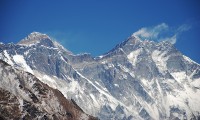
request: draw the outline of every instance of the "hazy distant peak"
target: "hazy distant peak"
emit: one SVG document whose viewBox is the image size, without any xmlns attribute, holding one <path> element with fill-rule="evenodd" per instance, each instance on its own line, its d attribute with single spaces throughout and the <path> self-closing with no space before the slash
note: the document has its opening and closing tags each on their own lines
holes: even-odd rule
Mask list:
<svg viewBox="0 0 200 120">
<path fill-rule="evenodd" d="M 58 50 L 67 52 L 67 54 L 72 54 L 70 55 L 74 54 L 70 51 L 66 49 L 60 44 L 56 41 L 55 41 L 47 35 L 39 32 L 33 32 L 31 33 L 26 37 L 19 42 L 17 44 L 30 47 L 32 46 L 36 46 L 45 47 L 49 49 L 58 49 Z"/>
<path fill-rule="evenodd" d="M 27 36 L 27 37 L 23 39 L 19 42 L 17 43 L 19 44 L 26 45 L 30 45 L 35 44 L 41 41 L 42 40 L 47 40 L 45 39 L 51 40 L 50 37 L 45 34 L 43 34 L 39 32 L 33 32 L 31 33 Z"/>
</svg>

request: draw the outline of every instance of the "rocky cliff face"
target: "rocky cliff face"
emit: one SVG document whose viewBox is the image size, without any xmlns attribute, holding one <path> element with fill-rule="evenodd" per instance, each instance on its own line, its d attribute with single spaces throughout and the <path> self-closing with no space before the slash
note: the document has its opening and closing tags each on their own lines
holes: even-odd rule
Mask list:
<svg viewBox="0 0 200 120">
<path fill-rule="evenodd" d="M 0 44 L 0 58 L 16 68 L 28 71 L 36 76 L 41 81 L 56 89 L 60 90 L 63 95 L 68 99 L 72 99 L 86 112 L 103 120 L 116 119 L 122 119 L 126 120 L 135 119 L 146 119 L 150 120 L 165 119 L 200 119 L 200 100 L 198 96 L 200 95 L 200 65 L 191 60 L 178 51 L 173 45 L 167 42 L 162 42 L 158 43 L 151 41 L 142 41 L 133 35 L 107 53 L 98 57 L 92 57 L 88 54 L 75 55 L 71 52 L 65 49 L 46 35 L 40 33 L 32 33 L 29 37 L 16 44 Z M 36 42 L 27 42 L 32 40 Z M 42 38 L 46 36 L 45 39 Z"/>
<path fill-rule="evenodd" d="M 54 89 L 43 83 L 30 73 L 26 72 L 16 69 L 9 65 L 5 62 L 0 60 L 0 119 L 6 120 L 15 119 L 23 119 L 27 120 L 34 119 L 48 120 L 46 119 L 63 120 L 79 120 L 84 119 L 93 120 L 97 119 L 84 113 L 81 108 L 79 108 L 73 100 L 67 100 L 60 91 Z"/>
</svg>

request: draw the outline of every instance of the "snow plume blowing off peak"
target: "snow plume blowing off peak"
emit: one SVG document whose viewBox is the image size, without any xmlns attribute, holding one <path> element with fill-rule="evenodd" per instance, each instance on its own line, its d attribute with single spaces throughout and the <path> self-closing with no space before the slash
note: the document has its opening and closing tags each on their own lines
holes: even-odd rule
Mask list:
<svg viewBox="0 0 200 120">
<path fill-rule="evenodd" d="M 180 26 L 177 28 L 173 28 L 169 26 L 165 23 L 161 23 L 161 24 L 155 26 L 149 27 L 144 27 L 140 29 L 136 32 L 131 35 L 139 38 L 142 40 L 150 40 L 158 42 L 163 41 L 167 41 L 173 44 L 175 44 L 177 40 L 177 38 L 182 32 L 187 31 L 191 28 L 191 26 L 184 24 Z"/>
</svg>

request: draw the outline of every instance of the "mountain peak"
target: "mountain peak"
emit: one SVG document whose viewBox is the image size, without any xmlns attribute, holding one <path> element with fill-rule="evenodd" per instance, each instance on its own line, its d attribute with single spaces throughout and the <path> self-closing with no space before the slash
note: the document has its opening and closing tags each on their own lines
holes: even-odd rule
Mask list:
<svg viewBox="0 0 200 120">
<path fill-rule="evenodd" d="M 50 37 L 45 34 L 43 34 L 39 32 L 34 32 L 30 33 L 27 37 L 23 39 L 19 42 L 18 43 L 18 44 L 25 45 L 30 45 L 38 43 L 42 40 L 51 40 Z"/>
<path fill-rule="evenodd" d="M 55 41 L 47 35 L 39 32 L 33 32 L 31 33 L 26 37 L 16 44 L 20 45 L 27 46 L 31 47 L 32 45 L 41 46 L 49 48 L 55 48 L 60 50 L 63 51 L 67 52 L 69 54 L 73 54 L 72 52 L 64 48 L 62 45 Z"/>
<path fill-rule="evenodd" d="M 24 43 L 39 42 L 32 45 L 23 46 L 13 44 L 9 45 L 0 45 L 0 59 L 12 63 L 13 66 L 17 68 L 23 68 L 25 72 L 29 66 L 33 71 L 34 75 L 40 80 L 51 87 L 56 88 L 61 91 L 66 98 L 73 99 L 74 103 L 89 114 L 96 116 L 103 120 L 112 119 L 122 119 L 126 120 L 135 119 L 142 119 L 146 120 L 151 119 L 196 119 L 200 118 L 200 100 L 198 96 L 200 96 L 200 66 L 188 58 L 184 56 L 168 41 L 153 41 L 147 39 L 143 40 L 138 37 L 133 35 L 118 45 L 107 53 L 94 59 L 89 54 L 78 55 L 74 55 L 65 50 L 61 45 L 44 34 L 33 32 L 21 42 Z M 33 89 L 24 97 L 28 100 L 36 97 L 40 101 L 32 104 L 25 103 L 20 106 L 32 106 L 37 108 L 39 105 L 39 110 L 43 109 L 57 113 L 58 112 L 64 115 L 72 116 L 69 111 L 63 113 L 56 109 L 59 104 L 52 102 L 48 102 L 48 104 L 52 104 L 53 111 L 48 107 L 43 108 L 45 104 L 41 104 L 38 102 L 46 100 L 45 89 L 38 89 L 38 87 L 34 85 Z M 20 84 L 16 83 L 16 90 L 6 86 L 10 86 L 10 82 L 8 78 L 15 78 L 15 76 L 7 71 L 15 72 L 15 69 L 3 68 L 0 65 L 0 82 L 3 82 L 0 86 L 11 89 L 15 94 L 17 90 L 22 91 L 26 90 L 24 83 L 21 79 L 22 75 L 17 74 L 15 83 L 17 79 Z M 54 98 L 54 94 L 50 91 L 47 97 L 50 95 Z M 20 104 L 23 103 L 20 98 Z M 42 96 L 41 98 L 40 92 L 42 92 Z M 1 81 L 5 78 L 6 81 Z M 26 76 L 22 78 L 28 78 Z M 57 99 L 52 100 L 57 101 Z"/>
<path fill-rule="evenodd" d="M 126 46 L 132 46 L 138 44 L 140 44 L 142 42 L 139 38 L 132 35 L 132 36 L 129 37 L 125 40 L 118 44 L 112 49 L 107 53 L 105 54 L 112 53 L 114 51 L 119 50 L 117 49 L 122 48 Z"/>
</svg>

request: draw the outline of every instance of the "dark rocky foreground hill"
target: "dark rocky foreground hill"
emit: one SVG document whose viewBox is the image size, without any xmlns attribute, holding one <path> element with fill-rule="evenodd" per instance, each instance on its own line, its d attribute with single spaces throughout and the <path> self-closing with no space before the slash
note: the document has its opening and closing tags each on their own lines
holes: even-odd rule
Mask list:
<svg viewBox="0 0 200 120">
<path fill-rule="evenodd" d="M 97 120 L 97 118 L 91 116 L 83 112 L 83 110 L 77 106 L 75 102 L 72 100 L 67 100 L 60 91 L 57 90 L 52 88 L 38 80 L 35 76 L 30 73 L 20 70 L 14 68 L 5 62 L 1 60 L 0 61 L 0 120 L 12 120 L 10 119 L 19 120 L 19 119 L 28 120 L 38 119 L 45 120 Z"/>
</svg>

